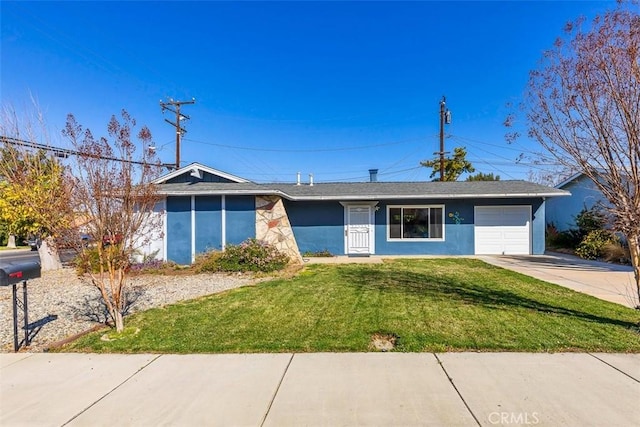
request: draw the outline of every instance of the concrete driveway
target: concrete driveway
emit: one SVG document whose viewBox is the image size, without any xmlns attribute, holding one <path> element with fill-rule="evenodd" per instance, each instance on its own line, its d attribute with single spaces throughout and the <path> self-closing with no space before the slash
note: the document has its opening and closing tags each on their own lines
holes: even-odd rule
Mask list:
<svg viewBox="0 0 640 427">
<path fill-rule="evenodd" d="M 633 308 L 638 304 L 633 271 L 630 266 L 626 266 L 601 262 L 584 260 L 573 256 L 561 254 L 551 254 L 547 255 L 531 256 L 527 255 L 479 256 L 476 257 L 490 264 L 514 271 L 552 283 L 556 284 L 612 302 L 624 305 Z"/>
</svg>

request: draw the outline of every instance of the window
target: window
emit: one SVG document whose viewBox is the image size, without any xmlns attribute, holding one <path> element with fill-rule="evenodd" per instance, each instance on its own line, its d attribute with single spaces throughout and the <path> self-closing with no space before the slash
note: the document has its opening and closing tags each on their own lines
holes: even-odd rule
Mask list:
<svg viewBox="0 0 640 427">
<path fill-rule="evenodd" d="M 443 240 L 444 236 L 444 206 L 408 206 L 404 207 L 396 206 L 388 206 L 388 239 L 393 240 L 408 240 L 412 239 L 435 240 Z"/>
</svg>

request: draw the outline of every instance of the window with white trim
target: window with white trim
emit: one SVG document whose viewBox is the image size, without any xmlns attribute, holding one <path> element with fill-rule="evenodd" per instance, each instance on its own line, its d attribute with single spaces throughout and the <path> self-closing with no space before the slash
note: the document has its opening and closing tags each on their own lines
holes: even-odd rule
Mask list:
<svg viewBox="0 0 640 427">
<path fill-rule="evenodd" d="M 387 238 L 390 240 L 444 240 L 444 205 L 436 205 L 432 206 L 387 206 Z"/>
</svg>

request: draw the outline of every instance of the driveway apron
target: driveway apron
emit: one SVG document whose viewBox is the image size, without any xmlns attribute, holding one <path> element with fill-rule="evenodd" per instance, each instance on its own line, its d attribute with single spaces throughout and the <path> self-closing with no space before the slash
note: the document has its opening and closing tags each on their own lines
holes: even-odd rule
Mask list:
<svg viewBox="0 0 640 427">
<path fill-rule="evenodd" d="M 552 283 L 608 301 L 634 308 L 638 304 L 632 267 L 586 260 L 567 255 L 529 255 L 478 256 L 478 258 L 490 264 L 517 272 Z"/>
</svg>

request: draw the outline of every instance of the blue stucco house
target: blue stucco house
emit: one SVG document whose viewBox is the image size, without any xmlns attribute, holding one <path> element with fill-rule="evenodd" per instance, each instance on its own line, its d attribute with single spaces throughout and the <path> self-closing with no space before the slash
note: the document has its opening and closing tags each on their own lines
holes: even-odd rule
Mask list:
<svg viewBox="0 0 640 427">
<path fill-rule="evenodd" d="M 283 183 L 259 184 L 194 162 L 155 181 L 164 199 L 159 213 L 163 216 L 164 230 L 155 243 L 156 254 L 163 259 L 183 264 L 192 263 L 196 254 L 210 250 L 221 250 L 228 244 L 237 244 L 248 238 L 257 238 L 271 243 L 294 259 L 301 259 L 300 253 L 327 250 L 336 255 L 363 256 L 374 255 L 417 255 L 542 254 L 545 250 L 545 204 L 549 200 L 568 195 L 566 191 L 523 181 L 435 182 L 378 182 L 372 177 L 371 182 L 333 183 Z"/>
<path fill-rule="evenodd" d="M 558 231 L 565 231 L 576 227 L 575 220 L 578 214 L 584 209 L 589 209 L 600 206 L 607 206 L 608 202 L 600 191 L 591 179 L 582 173 L 578 173 L 573 175 L 557 185 L 555 188 L 571 193 L 569 197 L 560 197 L 547 200 L 546 215 L 547 224 L 553 224 Z"/>
</svg>

